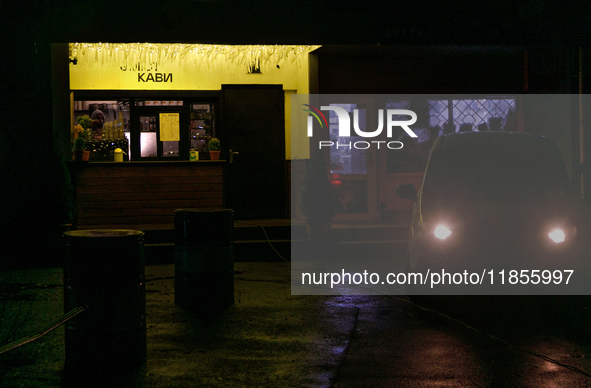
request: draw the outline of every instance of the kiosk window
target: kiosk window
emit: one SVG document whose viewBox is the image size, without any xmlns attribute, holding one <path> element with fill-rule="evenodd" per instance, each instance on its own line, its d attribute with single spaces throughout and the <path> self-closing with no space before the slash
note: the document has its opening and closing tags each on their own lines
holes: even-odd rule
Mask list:
<svg viewBox="0 0 591 388">
<path fill-rule="evenodd" d="M 94 111 L 98 109 L 104 114 L 104 124 L 100 132 L 96 133 L 88 143 L 87 149 L 91 146 L 91 161 L 113 161 L 115 148 L 121 148 L 124 153 L 124 160 L 189 160 L 191 150 L 198 151 L 200 160 L 210 159 L 207 147 L 209 140 L 215 136 L 215 102 L 205 100 L 186 100 L 166 101 L 129 97 L 131 98 L 94 101 L 96 100 L 74 100 L 74 119 L 84 115 L 91 116 Z M 73 142 L 76 135 L 72 129 L 71 137 Z"/>
<path fill-rule="evenodd" d="M 90 133 L 86 141 L 86 150 L 91 151 L 90 157 L 90 161 L 113 161 L 115 149 L 120 148 L 124 153 L 124 160 L 129 160 L 130 128 L 130 99 L 121 99 L 117 100 L 74 100 L 73 111 L 74 124 L 92 122 L 89 129 Z M 74 126 L 71 130 L 71 140 L 74 141 L 76 135 Z"/>
</svg>

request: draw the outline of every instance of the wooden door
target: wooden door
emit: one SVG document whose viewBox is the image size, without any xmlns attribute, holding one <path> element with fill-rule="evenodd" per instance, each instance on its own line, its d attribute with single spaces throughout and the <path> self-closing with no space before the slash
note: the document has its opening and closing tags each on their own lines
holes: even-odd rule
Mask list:
<svg viewBox="0 0 591 388">
<path fill-rule="evenodd" d="M 225 207 L 234 209 L 236 219 L 265 219 L 286 217 L 285 182 L 285 139 L 284 116 L 284 93 L 281 85 L 223 85 L 223 123 L 220 133 L 222 145 L 221 157 L 227 160 L 224 185 Z M 230 152 L 238 153 L 231 156 Z"/>
</svg>

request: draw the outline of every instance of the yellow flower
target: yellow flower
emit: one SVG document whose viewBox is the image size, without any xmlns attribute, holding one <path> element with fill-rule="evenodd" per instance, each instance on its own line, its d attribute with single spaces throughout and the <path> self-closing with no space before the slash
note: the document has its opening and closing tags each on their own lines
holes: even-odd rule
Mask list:
<svg viewBox="0 0 591 388">
<path fill-rule="evenodd" d="M 74 128 L 75 134 L 76 132 L 78 136 L 76 136 L 85 140 L 89 140 L 91 136 L 91 130 L 89 129 L 85 129 L 79 124 L 77 125 L 75 125 Z"/>
</svg>

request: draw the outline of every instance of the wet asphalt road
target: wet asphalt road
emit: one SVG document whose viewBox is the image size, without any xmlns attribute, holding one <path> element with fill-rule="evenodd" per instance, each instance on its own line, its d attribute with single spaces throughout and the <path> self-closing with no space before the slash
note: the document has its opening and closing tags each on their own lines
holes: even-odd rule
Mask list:
<svg viewBox="0 0 591 388">
<path fill-rule="evenodd" d="M 340 297 L 334 299 L 344 306 L 355 306 L 359 309 L 346 358 L 337 374 L 335 387 L 590 387 L 591 377 L 584 375 L 590 372 L 589 351 L 590 326 L 588 310 L 588 298 L 572 297 L 440 297 L 436 300 L 425 300 L 420 303 L 430 303 L 429 311 L 386 297 Z"/>
<path fill-rule="evenodd" d="M 589 297 L 440 297 L 420 301 L 428 310 L 409 303 L 406 296 L 291 296 L 288 263 L 236 263 L 235 288 L 236 304 L 218 317 L 203 317 L 174 306 L 174 270 L 172 265 L 146 266 L 146 291 L 148 318 L 148 359 L 144 367 L 126 376 L 85 376 L 73 381 L 63 372 L 64 358 L 63 327 L 35 342 L 0 356 L 0 387 L 11 387 L 336 387 L 586 387 L 591 386 L 591 334 L 591 305 Z M 0 319 L 0 344 L 30 333 L 63 312 L 60 269 L 0 272 Z"/>
</svg>

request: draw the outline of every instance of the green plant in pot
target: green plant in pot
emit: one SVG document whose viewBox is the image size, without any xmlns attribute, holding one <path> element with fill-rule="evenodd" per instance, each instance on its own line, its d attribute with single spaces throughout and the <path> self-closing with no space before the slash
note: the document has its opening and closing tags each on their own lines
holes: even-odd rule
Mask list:
<svg viewBox="0 0 591 388">
<path fill-rule="evenodd" d="M 83 155 L 86 150 L 86 141 L 83 137 L 78 137 L 74 140 L 73 145 L 72 151 L 74 154 L 74 159 L 77 161 L 82 161 L 84 156 Z"/>
<path fill-rule="evenodd" d="M 219 160 L 220 151 L 221 147 L 219 139 L 214 137 L 209 140 L 208 145 L 208 149 L 210 156 L 210 160 Z"/>
<path fill-rule="evenodd" d="M 328 176 L 328 164 L 322 150 L 313 150 L 307 164 L 300 194 L 300 200 L 301 210 L 306 220 L 308 235 L 311 240 L 328 240 L 330 232 L 330 223 L 334 216 L 336 209 L 331 186 Z"/>
<path fill-rule="evenodd" d="M 77 118 L 78 124 L 74 128 L 75 138 L 73 144 L 72 151 L 74 154 L 74 159 L 77 161 L 88 161 L 89 159 L 90 151 L 87 151 L 86 148 L 87 141 L 90 139 L 91 133 L 90 125 L 92 121 L 87 115 Z"/>
</svg>

